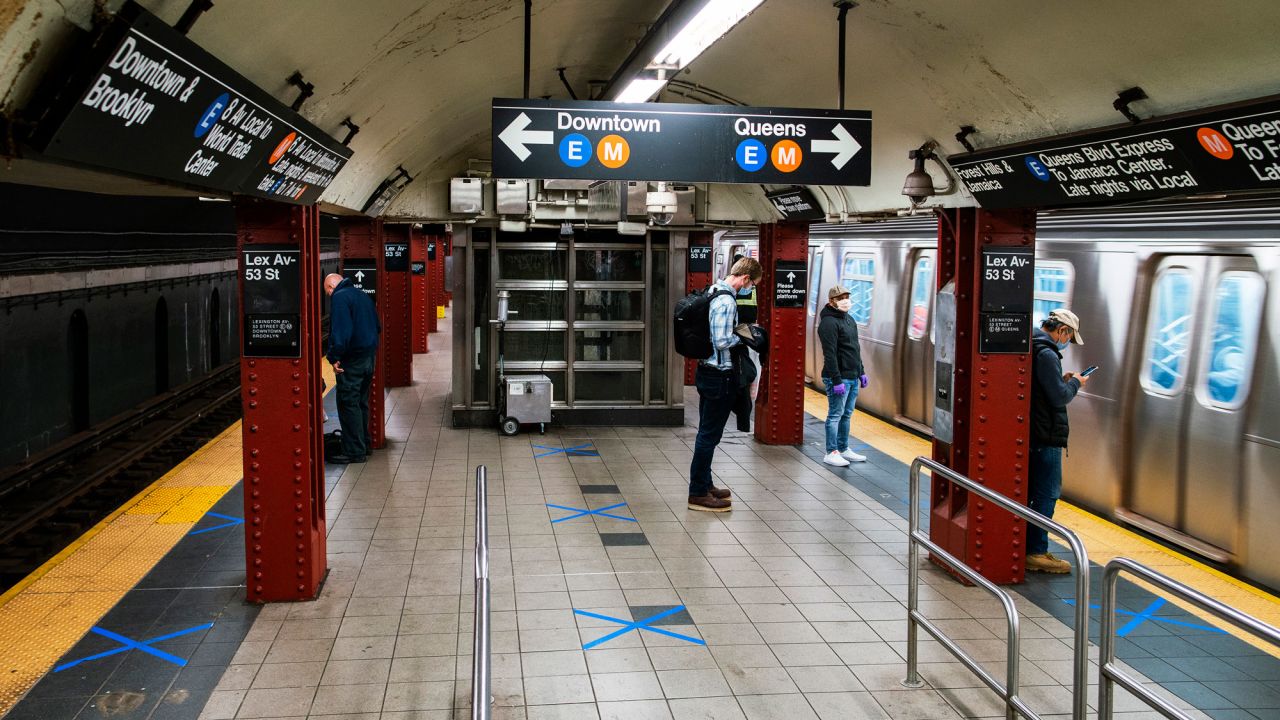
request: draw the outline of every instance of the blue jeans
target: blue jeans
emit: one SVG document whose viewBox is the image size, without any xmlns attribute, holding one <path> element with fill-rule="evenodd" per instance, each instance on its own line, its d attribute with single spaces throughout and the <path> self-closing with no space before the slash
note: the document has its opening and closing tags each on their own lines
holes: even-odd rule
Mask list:
<svg viewBox="0 0 1280 720">
<path fill-rule="evenodd" d="M 1028 466 L 1028 508 L 1049 518 L 1053 517 L 1057 500 L 1061 497 L 1062 477 L 1062 447 L 1031 447 Z M 1043 529 L 1028 522 L 1026 536 L 1026 551 L 1028 555 L 1040 554 L 1048 551 L 1048 533 Z"/>
<path fill-rule="evenodd" d="M 712 479 L 711 465 L 715 449 L 721 439 L 724 428 L 731 414 L 737 390 L 737 382 L 732 373 L 724 373 L 699 365 L 697 370 L 695 384 L 700 397 L 699 410 L 699 423 L 690 470 L 689 497 L 707 496 L 713 484 Z"/>
<path fill-rule="evenodd" d="M 357 458 L 370 454 L 373 448 L 369 430 L 370 422 L 369 398 L 376 353 L 360 357 L 349 358 L 340 362 L 343 372 L 336 374 L 336 401 L 342 433 L 342 453 L 348 457 Z"/>
<path fill-rule="evenodd" d="M 848 441 L 850 433 L 850 421 L 855 407 L 859 386 L 858 380 L 845 380 L 846 392 L 842 395 L 837 395 L 832 392 L 834 384 L 831 380 L 823 378 L 829 405 L 828 415 L 825 422 L 826 438 L 826 453 L 834 451 L 841 452 L 848 450 Z"/>
</svg>

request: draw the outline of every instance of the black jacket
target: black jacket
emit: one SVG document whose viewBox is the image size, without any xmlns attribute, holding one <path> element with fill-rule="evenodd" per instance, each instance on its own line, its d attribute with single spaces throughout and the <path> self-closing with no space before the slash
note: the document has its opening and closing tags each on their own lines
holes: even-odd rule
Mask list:
<svg viewBox="0 0 1280 720">
<path fill-rule="evenodd" d="M 844 380 L 855 380 L 865 373 L 860 354 L 859 339 L 857 325 L 852 316 L 827 304 L 820 312 L 820 319 L 817 332 L 822 345 L 824 362 L 822 372 L 823 378 L 837 382 Z"/>
<path fill-rule="evenodd" d="M 1076 395 L 1080 387 L 1080 382 L 1074 378 L 1068 381 L 1062 379 L 1061 353 L 1054 342 L 1044 330 L 1035 327 L 1032 334 L 1033 372 L 1031 411 L 1031 447 L 1067 447 L 1069 428 L 1067 406 Z"/>
</svg>

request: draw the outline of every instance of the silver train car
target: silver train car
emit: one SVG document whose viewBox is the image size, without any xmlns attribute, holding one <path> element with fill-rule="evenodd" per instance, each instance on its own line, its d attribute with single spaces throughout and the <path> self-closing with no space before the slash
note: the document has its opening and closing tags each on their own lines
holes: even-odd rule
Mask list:
<svg viewBox="0 0 1280 720">
<path fill-rule="evenodd" d="M 1065 353 L 1064 368 L 1077 371 L 1094 364 L 1101 368 L 1071 406 L 1071 444 L 1064 461 L 1064 495 L 1069 501 L 1158 537 L 1270 588 L 1280 588 L 1280 525 L 1273 514 L 1280 510 L 1280 207 L 1225 203 L 1160 208 L 1052 211 L 1039 214 L 1036 247 L 1035 324 L 1056 307 L 1068 306 L 1081 317 L 1084 346 L 1072 345 Z M 858 395 L 858 409 L 927 434 L 932 424 L 933 372 L 933 306 L 936 260 L 936 220 L 928 217 L 859 225 L 813 225 L 810 236 L 806 380 L 821 390 L 821 349 L 816 337 L 817 314 L 830 287 L 839 283 L 850 290 L 870 385 Z M 716 238 L 717 271 L 722 275 L 735 254 L 756 254 L 756 234 L 731 230 Z"/>
</svg>

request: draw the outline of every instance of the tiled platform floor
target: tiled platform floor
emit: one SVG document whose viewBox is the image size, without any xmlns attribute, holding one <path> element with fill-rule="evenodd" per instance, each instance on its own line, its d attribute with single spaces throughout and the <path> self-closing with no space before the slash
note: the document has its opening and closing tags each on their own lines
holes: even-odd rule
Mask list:
<svg viewBox="0 0 1280 720">
<path fill-rule="evenodd" d="M 390 447 L 365 464 L 349 466 L 329 494 L 331 574 L 319 602 L 265 607 L 201 715 L 205 718 L 312 717 L 440 719 L 469 716 L 474 471 L 480 463 L 489 467 L 495 712 L 496 718 L 787 718 L 893 718 L 897 720 L 1003 716 L 996 697 L 932 642 L 921 645 L 928 688 L 908 690 L 898 684 L 904 676 L 905 522 L 897 512 L 817 465 L 796 448 L 758 446 L 747 436 L 730 432 L 717 455 L 715 472 L 736 495 L 733 514 L 696 514 L 683 507 L 693 428 L 584 428 L 507 439 L 490 430 L 455 430 L 446 425 L 450 356 L 438 350 L 415 361 L 416 385 L 391 392 Z M 1066 717 L 1070 706 L 1068 629 L 1033 602 L 1019 602 L 1024 615 L 1023 697 L 1046 717 Z M 1000 609 L 981 590 L 961 587 L 931 569 L 924 574 L 923 608 L 991 668 L 1000 669 L 1004 650 Z M 588 444 L 598 456 L 547 452 L 532 445 L 563 448 Z M 666 612 L 672 614 L 584 649 L 626 626 Z M 1121 717 L 1155 717 L 1122 697 Z M 445 335 L 431 346 L 448 347 Z"/>
</svg>

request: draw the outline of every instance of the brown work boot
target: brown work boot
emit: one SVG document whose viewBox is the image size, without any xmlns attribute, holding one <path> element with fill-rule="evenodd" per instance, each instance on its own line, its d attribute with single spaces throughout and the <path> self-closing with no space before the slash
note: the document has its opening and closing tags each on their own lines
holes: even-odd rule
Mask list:
<svg viewBox="0 0 1280 720">
<path fill-rule="evenodd" d="M 719 488 L 712 486 L 709 494 L 718 499 L 726 500 L 730 498 L 731 494 L 731 490 Z"/>
<path fill-rule="evenodd" d="M 732 510 L 731 501 L 708 494 L 703 496 L 689 496 L 687 507 L 692 510 L 707 512 L 727 512 Z"/>
<path fill-rule="evenodd" d="M 1071 571 L 1071 566 L 1067 561 L 1059 559 L 1050 553 L 1046 553 L 1027 555 L 1025 561 L 1025 566 L 1027 571 L 1035 571 L 1056 574 L 1069 574 Z"/>
</svg>

